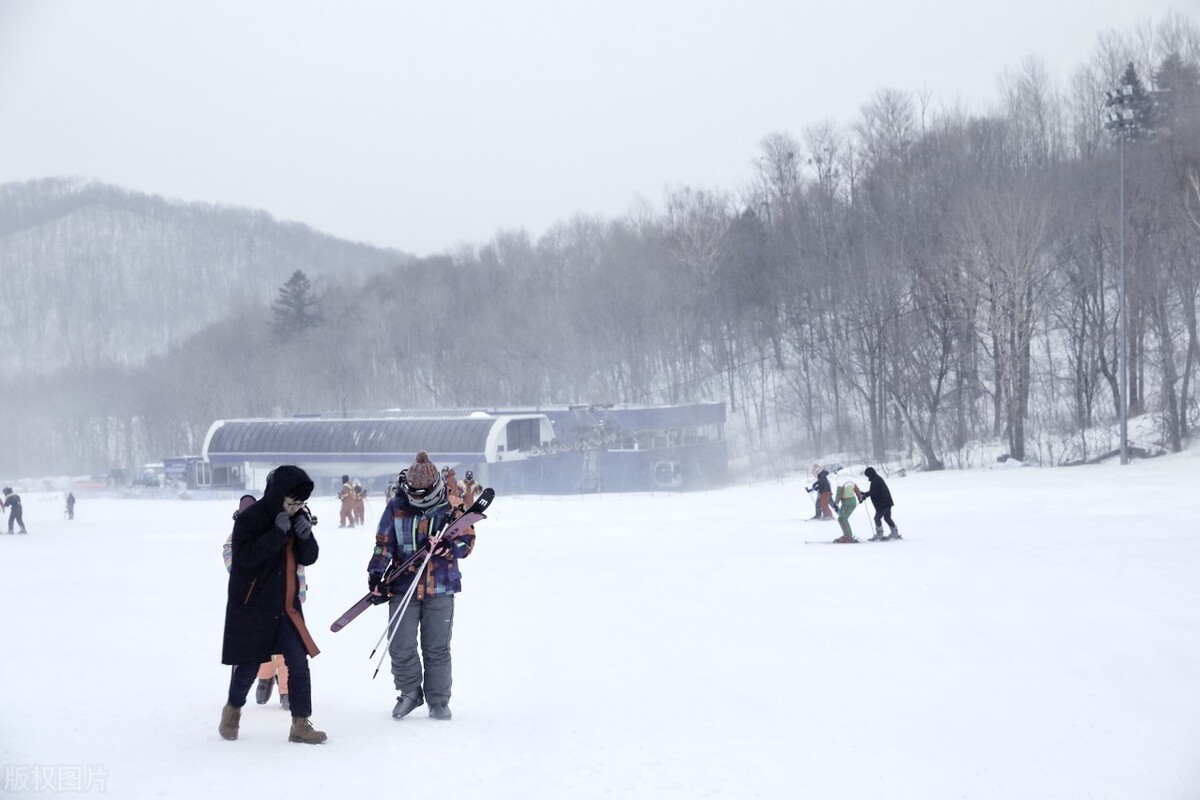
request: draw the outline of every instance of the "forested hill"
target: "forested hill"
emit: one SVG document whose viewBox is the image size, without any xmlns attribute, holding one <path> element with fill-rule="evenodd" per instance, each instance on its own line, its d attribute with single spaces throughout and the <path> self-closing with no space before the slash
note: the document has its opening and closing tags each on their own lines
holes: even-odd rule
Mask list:
<svg viewBox="0 0 1200 800">
<path fill-rule="evenodd" d="M 358 287 L 367 276 L 383 272 L 410 258 L 403 253 L 333 238 L 301 224 L 278 221 L 265 212 L 245 208 L 178 202 L 94 182 L 52 178 L 0 185 L 0 291 L 4 296 L 0 321 L 0 369 L 25 374 L 84 364 L 139 364 L 149 355 L 163 353 L 210 323 L 227 317 L 235 308 L 269 303 L 289 276 L 302 269 L 315 285 Z"/>
</svg>

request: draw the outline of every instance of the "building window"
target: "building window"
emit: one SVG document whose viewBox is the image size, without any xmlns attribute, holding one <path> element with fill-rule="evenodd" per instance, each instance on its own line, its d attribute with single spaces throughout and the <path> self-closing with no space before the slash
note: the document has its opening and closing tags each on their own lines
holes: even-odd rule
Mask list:
<svg viewBox="0 0 1200 800">
<path fill-rule="evenodd" d="M 507 441 L 507 451 L 528 451 L 540 446 L 540 420 L 536 419 L 510 420 L 506 427 Z"/>
</svg>

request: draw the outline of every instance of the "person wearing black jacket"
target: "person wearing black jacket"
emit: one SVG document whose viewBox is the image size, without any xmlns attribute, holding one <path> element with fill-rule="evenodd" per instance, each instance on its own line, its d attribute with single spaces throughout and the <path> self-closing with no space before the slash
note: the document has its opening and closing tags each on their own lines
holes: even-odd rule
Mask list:
<svg viewBox="0 0 1200 800">
<path fill-rule="evenodd" d="M 320 744 L 328 738 L 323 731 L 314 730 L 311 723 L 311 684 L 308 658 L 320 653 L 305 624 L 297 588 L 296 567 L 313 565 L 320 551 L 312 530 L 312 518 L 305 505 L 314 485 L 302 468 L 286 465 L 275 469 L 261 499 L 238 514 L 234 524 L 222 656 L 222 663 L 232 666 L 227 704 L 223 707 L 219 732 L 227 741 L 237 739 L 241 712 L 262 663 L 276 653 L 282 653 L 289 672 L 289 690 L 292 721 L 289 737 L 290 742 Z"/>
<path fill-rule="evenodd" d="M 12 487 L 4 487 L 3 490 L 4 499 L 1 506 L 10 508 L 10 515 L 8 521 L 8 534 L 14 534 L 14 523 L 20 527 L 20 534 L 28 534 L 23 519 L 23 512 L 20 495 L 14 493 Z"/>
<path fill-rule="evenodd" d="M 869 490 L 863 493 L 863 500 L 871 499 L 875 510 L 874 516 L 875 534 L 870 538 L 874 541 L 881 541 L 885 539 L 901 539 L 898 529 L 892 518 L 891 513 L 894 503 L 891 493 L 886 483 L 873 467 L 867 467 L 863 473 L 869 481 Z M 885 537 L 883 533 L 882 521 L 887 521 L 891 534 Z"/>
<path fill-rule="evenodd" d="M 834 516 L 830 506 L 832 495 L 832 489 L 828 470 L 819 469 L 817 473 L 817 479 L 807 491 L 817 493 L 817 498 L 815 502 L 815 513 L 812 519 L 833 520 Z"/>
</svg>

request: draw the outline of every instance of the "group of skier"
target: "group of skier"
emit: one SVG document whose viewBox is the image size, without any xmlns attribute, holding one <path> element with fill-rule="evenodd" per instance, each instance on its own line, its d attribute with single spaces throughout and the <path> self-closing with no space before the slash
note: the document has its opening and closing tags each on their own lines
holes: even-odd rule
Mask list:
<svg viewBox="0 0 1200 800">
<path fill-rule="evenodd" d="M 874 534 L 868 541 L 898 540 L 902 538 L 891 514 L 894 503 L 890 490 L 886 482 L 873 467 L 868 466 L 863 473 L 869 483 L 867 491 L 862 491 L 853 480 L 844 480 L 835 490 L 830 480 L 830 470 L 814 463 L 813 474 L 816 479 L 807 491 L 816 493 L 814 520 L 834 520 L 834 511 L 843 535 L 832 541 L 836 543 L 853 543 L 861 541 L 854 536 L 848 519 L 858 505 L 870 499 L 874 508 Z M 889 533 L 885 534 L 883 528 L 884 521 L 888 525 Z M 836 467 L 835 472 L 842 468 Z"/>
<path fill-rule="evenodd" d="M 391 715 L 399 720 L 427 702 L 431 719 L 450 720 L 451 672 L 450 644 L 454 615 L 454 595 L 462 589 L 459 560 L 470 555 L 476 542 L 473 528 L 443 536 L 464 510 L 462 502 L 477 491 L 470 471 L 464 485 L 449 481 L 423 450 L 399 477 L 378 525 L 367 572 L 370 602 L 389 605 L 388 650 L 397 697 Z M 229 543 L 229 575 L 222 661 L 233 668 L 218 731 L 227 741 L 238 738 L 241 710 L 257 677 L 263 695 L 262 669 L 277 656 L 286 664 L 288 705 L 292 717 L 288 741 L 320 745 L 328 739 L 325 732 L 313 728 L 309 658 L 320 653 L 304 622 L 299 588 L 304 581 L 297 569 L 315 563 L 320 552 L 312 529 L 316 521 L 305 505 L 313 492 L 313 482 L 299 466 L 280 466 L 269 476 L 263 497 L 237 514 Z"/>
</svg>

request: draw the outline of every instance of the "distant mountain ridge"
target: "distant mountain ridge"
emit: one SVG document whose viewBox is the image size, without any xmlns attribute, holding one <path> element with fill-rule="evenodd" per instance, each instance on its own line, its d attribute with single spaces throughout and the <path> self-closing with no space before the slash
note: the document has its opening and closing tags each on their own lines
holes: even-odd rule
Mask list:
<svg viewBox="0 0 1200 800">
<path fill-rule="evenodd" d="M 51 178 L 0 185 L 0 369 L 21 373 L 50 372 L 70 365 L 104 363 L 135 365 L 166 350 L 241 307 L 269 304 L 291 273 L 302 269 L 317 286 L 339 284 L 358 287 L 368 276 L 388 271 L 412 258 L 404 253 L 334 238 L 302 224 L 277 221 L 266 212 L 243 208 L 179 202 L 80 179 Z"/>
</svg>

